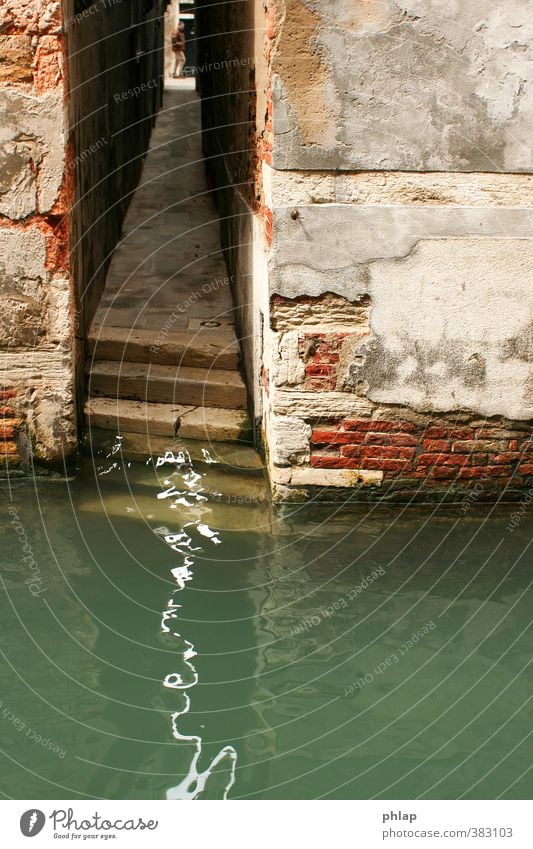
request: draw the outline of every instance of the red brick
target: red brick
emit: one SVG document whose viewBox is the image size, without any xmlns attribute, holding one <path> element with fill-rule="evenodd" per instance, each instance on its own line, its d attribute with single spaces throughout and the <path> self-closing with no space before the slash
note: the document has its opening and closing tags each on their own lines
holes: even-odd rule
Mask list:
<svg viewBox="0 0 533 849">
<path fill-rule="evenodd" d="M 452 439 L 467 440 L 472 439 L 476 437 L 476 433 L 475 429 L 471 428 L 458 428 L 450 430 L 449 434 Z"/>
<path fill-rule="evenodd" d="M 266 20 L 266 33 L 268 38 L 272 40 L 275 36 L 275 11 L 273 5 L 267 9 Z"/>
<path fill-rule="evenodd" d="M 334 429 L 329 430 L 327 429 L 318 429 L 312 432 L 311 440 L 313 444 L 350 445 L 355 443 L 362 442 L 364 438 L 364 434 L 360 434 L 352 432 L 341 431 Z"/>
<path fill-rule="evenodd" d="M 505 466 L 488 466 L 460 469 L 459 472 L 459 477 L 465 479 L 482 478 L 486 476 L 493 477 L 512 476 L 512 468 L 509 466 Z"/>
<path fill-rule="evenodd" d="M 366 458 L 360 462 L 360 468 L 366 470 L 377 470 L 393 472 L 404 472 L 406 468 L 406 461 L 402 460 L 385 458 Z"/>
<path fill-rule="evenodd" d="M 0 390 L 0 400 L 5 400 L 11 398 L 16 397 L 17 393 L 17 391 L 13 389 L 9 389 L 7 390 Z"/>
<path fill-rule="evenodd" d="M 490 455 L 489 463 L 492 465 L 506 464 L 515 462 L 522 459 L 522 455 L 518 452 L 503 452 L 500 454 Z"/>
<path fill-rule="evenodd" d="M 0 455 L 9 457 L 18 456 L 18 450 L 17 446 L 14 442 L 10 441 L 0 441 Z"/>
<path fill-rule="evenodd" d="M 345 430 L 358 430 L 370 432 L 412 432 L 416 430 L 416 426 L 408 422 L 397 422 L 368 419 L 357 420 L 353 419 L 347 419 L 344 423 Z"/>
<path fill-rule="evenodd" d="M 423 439 L 423 450 L 427 452 L 435 452 L 439 453 L 443 452 L 447 452 L 450 450 L 451 442 L 448 440 L 438 439 Z"/>
<path fill-rule="evenodd" d="M 476 466 L 480 466 L 488 464 L 488 459 L 489 455 L 486 453 L 475 453 L 470 456 L 470 461 L 471 465 Z"/>
<path fill-rule="evenodd" d="M 510 451 L 516 451 L 518 448 L 518 440 L 514 439 L 510 440 L 509 439 L 508 447 Z"/>
<path fill-rule="evenodd" d="M 402 433 L 400 434 L 393 434 L 367 433 L 365 439 L 365 443 L 369 444 L 386 445 L 394 445 L 410 447 L 415 447 L 419 444 L 417 438 L 411 435 Z"/>
<path fill-rule="evenodd" d="M 460 466 L 467 465 L 470 459 L 468 455 L 438 454 L 421 454 L 418 458 L 418 466 L 425 466 L 436 465 L 443 466 Z"/>
<path fill-rule="evenodd" d="M 311 456 L 311 466 L 315 468 L 332 469 L 350 469 L 359 468 L 359 461 L 342 457 L 334 457 L 326 455 L 321 455 L 317 454 Z"/>
<path fill-rule="evenodd" d="M 448 465 L 461 467 L 466 465 L 470 463 L 471 457 L 468 455 L 452 454 L 454 455 L 447 455 L 442 465 L 448 466 Z"/>
<path fill-rule="evenodd" d="M 524 463 L 519 466 L 519 470 L 520 474 L 525 475 L 533 475 L 533 463 Z"/>
<path fill-rule="evenodd" d="M 424 437 L 429 438 L 446 438 L 448 435 L 448 429 L 441 427 L 430 427 L 423 431 Z"/>
</svg>

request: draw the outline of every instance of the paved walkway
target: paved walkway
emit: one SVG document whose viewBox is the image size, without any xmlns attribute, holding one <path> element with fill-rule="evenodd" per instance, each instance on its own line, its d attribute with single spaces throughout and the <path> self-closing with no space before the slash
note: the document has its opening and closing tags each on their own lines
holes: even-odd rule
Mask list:
<svg viewBox="0 0 533 849">
<path fill-rule="evenodd" d="M 212 199 L 207 190 L 201 143 L 200 101 L 195 92 L 193 79 L 167 81 L 163 108 L 159 114 L 140 182 L 125 220 L 122 239 L 114 254 L 102 299 L 94 321 L 95 326 L 149 329 L 166 333 L 169 329 L 198 331 L 207 320 L 213 326 L 233 326 L 231 293 L 219 240 L 219 219 Z"/>
<path fill-rule="evenodd" d="M 235 334 L 231 291 L 219 239 L 219 218 L 207 187 L 202 153 L 200 103 L 191 80 L 169 81 L 140 181 L 125 220 L 122 238 L 113 256 L 102 297 L 89 334 L 89 399 L 85 408 L 90 430 L 98 428 L 143 436 L 132 441 L 140 452 L 148 437 L 206 439 L 210 441 L 249 441 L 250 430 L 246 412 L 246 389 L 240 373 L 240 352 Z"/>
</svg>

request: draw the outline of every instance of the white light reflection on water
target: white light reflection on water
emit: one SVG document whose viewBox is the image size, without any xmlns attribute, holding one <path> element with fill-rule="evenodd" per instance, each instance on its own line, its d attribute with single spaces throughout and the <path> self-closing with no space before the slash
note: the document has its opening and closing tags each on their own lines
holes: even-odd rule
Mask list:
<svg viewBox="0 0 533 849">
<path fill-rule="evenodd" d="M 105 456 L 105 459 L 110 459 L 122 450 L 122 443 L 123 437 L 119 434 L 115 434 L 113 445 Z M 115 461 L 113 463 L 96 467 L 96 472 L 100 477 L 122 468 L 122 465 Z M 131 462 L 126 462 L 126 468 L 131 468 Z"/>
<path fill-rule="evenodd" d="M 190 704 L 189 690 L 198 683 L 198 674 L 191 660 L 197 655 L 192 643 L 186 639 L 176 630 L 182 605 L 176 601 L 175 596 L 186 589 L 186 585 L 193 579 L 192 567 L 195 561 L 195 552 L 202 551 L 202 547 L 193 544 L 193 535 L 198 534 L 213 544 L 222 544 L 218 531 L 212 529 L 200 518 L 173 532 L 166 527 L 159 527 L 153 530 L 172 550 L 181 556 L 182 564 L 172 569 L 171 573 L 178 587 L 172 594 L 162 617 L 161 626 L 163 633 L 170 634 L 180 642 L 179 661 L 179 670 L 167 674 L 163 682 L 165 687 L 175 691 L 181 700 L 180 708 L 171 714 L 172 731 L 175 741 L 195 748 L 187 775 L 183 781 L 166 791 L 167 800 L 195 800 L 216 784 L 216 790 L 220 786 L 220 795 L 224 800 L 235 781 L 237 753 L 233 746 L 227 745 L 215 756 L 205 770 L 200 771 L 199 764 L 202 754 L 203 742 L 201 736 L 181 734 L 178 725 L 179 718 L 189 712 Z M 201 476 L 193 469 L 190 457 L 181 452 L 176 456 L 169 452 L 156 460 L 156 468 L 167 462 L 177 466 L 185 484 L 190 488 L 184 493 L 172 487 L 157 496 L 162 499 L 178 496 L 171 506 L 181 503 L 184 495 L 191 497 L 197 496 L 197 501 L 208 500 L 201 494 Z M 205 514 L 205 508 L 197 510 L 201 514 Z M 163 485 L 167 486 L 172 482 L 165 480 Z"/>
</svg>

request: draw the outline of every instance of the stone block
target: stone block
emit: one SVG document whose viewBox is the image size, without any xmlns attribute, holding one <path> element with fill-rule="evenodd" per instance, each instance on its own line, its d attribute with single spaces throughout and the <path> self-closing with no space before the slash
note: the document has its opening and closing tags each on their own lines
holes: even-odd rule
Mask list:
<svg viewBox="0 0 533 849">
<path fill-rule="evenodd" d="M 308 462 L 310 457 L 311 426 L 299 418 L 287 416 L 273 416 L 269 424 L 269 448 L 271 460 L 276 466 L 289 466 Z"/>
<path fill-rule="evenodd" d="M 37 203 L 37 189 L 36 174 L 41 161 L 41 153 L 37 142 L 21 141 L 7 141 L 0 149 L 0 214 L 14 220 L 22 219 L 36 211 Z"/>
<path fill-rule="evenodd" d="M 38 212 L 45 213 L 52 209 L 57 198 L 63 179 L 65 155 L 64 111 L 61 91 L 38 96 L 16 89 L 5 89 L 0 91 L 0 141 L 11 146 L 11 154 L 4 158 L 2 182 L 13 182 L 14 197 L 3 201 L 14 209 L 17 217 L 21 217 L 19 210 L 33 210 L 35 203 L 35 189 L 32 177 L 37 169 L 37 189 Z M 20 150 L 21 140 L 25 143 Z"/>
<path fill-rule="evenodd" d="M 370 415 L 373 409 L 372 404 L 363 398 L 359 398 L 350 393 L 325 391 L 319 393 L 310 391 L 275 389 L 272 396 L 272 404 L 274 412 L 281 415 L 294 415 L 315 421 L 326 420 L 348 416 L 352 417 Z"/>
<path fill-rule="evenodd" d="M 32 83 L 32 57 L 31 38 L 26 35 L 10 35 L 6 36 L 0 36 L 0 84 Z"/>
</svg>

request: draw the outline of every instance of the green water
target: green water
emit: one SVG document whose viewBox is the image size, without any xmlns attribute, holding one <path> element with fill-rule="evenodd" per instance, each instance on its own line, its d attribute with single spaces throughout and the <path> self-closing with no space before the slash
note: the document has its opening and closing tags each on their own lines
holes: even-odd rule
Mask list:
<svg viewBox="0 0 533 849">
<path fill-rule="evenodd" d="M 215 466 L 168 464 L 129 466 L 110 460 L 93 469 L 90 463 L 75 481 L 3 484 L 1 517 L 2 639 L 0 694 L 0 791 L 6 799 L 156 798 L 531 798 L 531 569 L 531 510 L 526 508 L 510 526 L 512 507 L 424 508 L 293 506 L 274 513 L 264 501 L 261 480 L 221 474 Z M 212 497 L 226 482 L 229 494 Z"/>
</svg>

